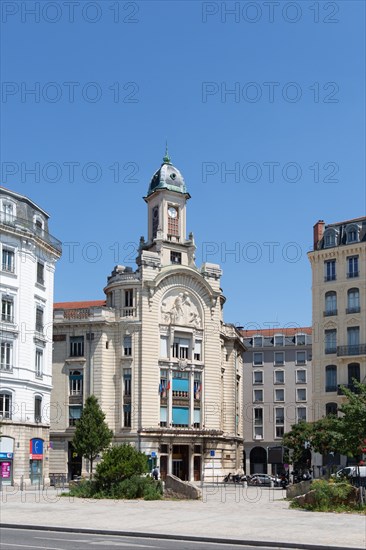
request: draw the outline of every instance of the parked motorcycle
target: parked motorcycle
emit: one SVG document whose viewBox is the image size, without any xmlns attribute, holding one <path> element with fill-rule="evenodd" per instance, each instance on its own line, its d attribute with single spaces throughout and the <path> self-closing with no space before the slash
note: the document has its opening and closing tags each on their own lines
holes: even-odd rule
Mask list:
<svg viewBox="0 0 366 550">
<path fill-rule="evenodd" d="M 247 480 L 247 478 L 245 474 L 233 474 L 230 472 L 224 477 L 223 482 L 226 483 L 230 482 L 237 483 L 242 483 Z"/>
</svg>

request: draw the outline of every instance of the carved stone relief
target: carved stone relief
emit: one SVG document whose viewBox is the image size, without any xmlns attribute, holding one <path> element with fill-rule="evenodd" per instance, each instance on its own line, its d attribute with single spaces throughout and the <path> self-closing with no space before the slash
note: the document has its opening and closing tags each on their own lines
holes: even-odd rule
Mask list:
<svg viewBox="0 0 366 550">
<path fill-rule="evenodd" d="M 169 324 L 189 326 L 199 329 L 202 328 L 202 321 L 199 310 L 193 297 L 187 292 L 178 292 L 180 293 L 169 294 L 164 297 L 161 304 L 160 313 L 161 323 L 165 324 Z"/>
</svg>

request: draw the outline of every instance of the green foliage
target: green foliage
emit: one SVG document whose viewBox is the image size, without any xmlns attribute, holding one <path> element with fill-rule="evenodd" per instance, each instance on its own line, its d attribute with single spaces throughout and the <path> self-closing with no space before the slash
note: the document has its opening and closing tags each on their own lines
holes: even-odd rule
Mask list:
<svg viewBox="0 0 366 550">
<path fill-rule="evenodd" d="M 105 415 L 100 407 L 97 398 L 92 394 L 86 401 L 81 416 L 76 425 L 76 430 L 72 442 L 74 448 L 77 453 L 90 461 L 90 466 L 91 478 L 93 471 L 93 463 L 98 454 L 106 449 L 109 445 L 113 436 L 113 432 L 109 429 L 105 419 Z"/>
<path fill-rule="evenodd" d="M 75 486 L 71 487 L 69 493 L 65 496 L 72 496 L 80 498 L 95 499 L 132 499 L 143 498 L 146 500 L 161 500 L 163 493 L 162 484 L 149 477 L 132 476 L 132 477 L 114 484 L 109 489 L 102 490 L 94 480 L 83 480 Z"/>
<path fill-rule="evenodd" d="M 109 448 L 103 455 L 102 462 L 97 465 L 95 478 L 97 485 L 100 490 L 109 492 L 113 486 L 125 480 L 148 472 L 148 463 L 146 455 L 138 451 L 132 446 L 123 444 Z"/>
<path fill-rule="evenodd" d="M 295 500 L 290 505 L 291 508 L 302 508 L 307 510 L 328 512 L 333 511 L 337 511 L 341 512 L 348 511 L 357 511 L 364 512 L 366 511 L 366 507 L 350 501 L 350 496 L 353 488 L 348 481 L 338 481 L 338 482 L 323 480 L 314 480 L 311 486 L 313 491 L 311 502 L 302 504 Z"/>
<path fill-rule="evenodd" d="M 343 387 L 343 392 L 347 398 L 347 402 L 341 405 L 339 409 L 343 414 L 341 427 L 342 443 L 340 450 L 343 454 L 350 456 L 357 457 L 361 455 L 362 449 L 366 447 L 366 385 L 353 380 L 355 392 Z"/>
<path fill-rule="evenodd" d="M 362 449 L 366 448 L 366 385 L 354 381 L 355 391 L 344 388 L 342 389 L 348 401 L 340 406 L 339 411 L 344 414 L 339 417 L 334 415 L 330 415 L 312 423 L 302 421 L 292 426 L 290 431 L 283 435 L 283 445 L 292 451 L 291 461 L 300 465 L 304 462 L 304 453 L 306 441 L 308 448 L 325 455 L 331 452 L 336 452 L 357 458 L 361 457 Z"/>
</svg>

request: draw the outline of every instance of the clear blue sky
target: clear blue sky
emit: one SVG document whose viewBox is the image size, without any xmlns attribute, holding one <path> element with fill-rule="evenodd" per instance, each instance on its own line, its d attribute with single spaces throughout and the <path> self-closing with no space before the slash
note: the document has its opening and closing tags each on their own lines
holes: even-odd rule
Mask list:
<svg viewBox="0 0 366 550">
<path fill-rule="evenodd" d="M 103 299 L 103 286 L 115 263 L 134 266 L 135 246 L 147 230 L 145 196 L 151 176 L 161 163 L 167 138 L 173 163 L 183 172 L 191 197 L 188 210 L 188 231 L 195 232 L 198 265 L 204 260 L 223 265 L 222 287 L 226 296 L 225 320 L 250 328 L 272 325 L 311 324 L 311 270 L 306 254 L 312 244 L 312 226 L 319 218 L 331 223 L 365 214 L 365 3 L 361 1 L 312 2 L 256 2 L 142 1 L 56 2 L 22 2 L 2 1 L 1 63 L 3 84 L 1 102 L 1 153 L 2 185 L 30 197 L 50 214 L 50 231 L 64 243 L 64 255 L 58 264 L 55 283 L 55 301 Z"/>
</svg>

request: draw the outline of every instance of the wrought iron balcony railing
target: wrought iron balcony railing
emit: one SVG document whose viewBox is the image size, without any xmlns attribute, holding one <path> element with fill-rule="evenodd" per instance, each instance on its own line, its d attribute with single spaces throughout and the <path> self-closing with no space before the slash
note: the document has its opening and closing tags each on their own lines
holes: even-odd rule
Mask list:
<svg viewBox="0 0 366 550">
<path fill-rule="evenodd" d="M 337 348 L 337 356 L 349 356 L 362 355 L 366 354 L 366 344 L 359 344 L 355 345 L 339 346 Z"/>
<path fill-rule="evenodd" d="M 62 249 L 62 245 L 60 241 L 54 237 L 49 233 L 36 225 L 33 221 L 27 220 L 16 216 L 12 216 L 4 212 L 0 212 L 0 224 L 16 230 L 31 232 L 34 236 L 38 237 L 54 248 L 61 253 Z"/>
</svg>

